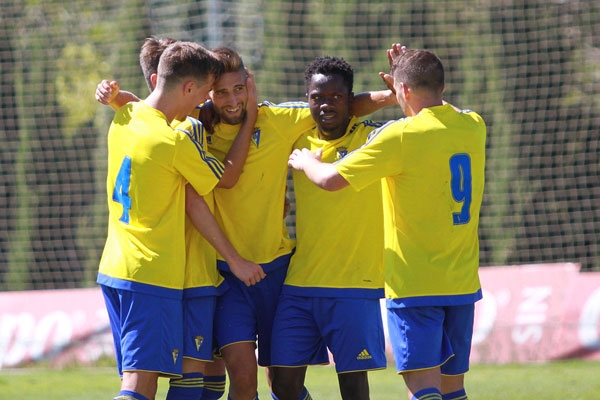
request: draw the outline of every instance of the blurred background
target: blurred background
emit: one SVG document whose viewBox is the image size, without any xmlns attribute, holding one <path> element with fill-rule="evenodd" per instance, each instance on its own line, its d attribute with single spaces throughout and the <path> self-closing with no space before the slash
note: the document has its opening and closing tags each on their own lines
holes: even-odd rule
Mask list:
<svg viewBox="0 0 600 400">
<path fill-rule="evenodd" d="M 600 271 L 600 2 L 572 0 L 382 1 L 335 0 L 331 1 L 190 0 L 20 1 L 0 0 L 0 291 L 79 288 L 93 287 L 106 233 L 107 211 L 105 190 L 106 134 L 114 111 L 96 102 L 93 92 L 101 79 L 117 79 L 123 87 L 143 97 L 149 94 L 137 59 L 143 39 L 153 35 L 196 41 L 207 47 L 229 46 L 241 53 L 247 66 L 254 71 L 261 100 L 276 102 L 305 99 L 303 72 L 306 65 L 318 55 L 341 56 L 355 69 L 355 93 L 386 88 L 377 73 L 390 70 L 385 51 L 394 42 L 435 51 L 447 67 L 446 101 L 481 114 L 488 124 L 487 181 L 480 227 L 482 266 L 567 262 L 580 264 L 581 271 Z M 373 114 L 369 119 L 386 120 L 403 117 L 396 106 Z M 293 214 L 287 219 L 293 235 Z"/>
</svg>

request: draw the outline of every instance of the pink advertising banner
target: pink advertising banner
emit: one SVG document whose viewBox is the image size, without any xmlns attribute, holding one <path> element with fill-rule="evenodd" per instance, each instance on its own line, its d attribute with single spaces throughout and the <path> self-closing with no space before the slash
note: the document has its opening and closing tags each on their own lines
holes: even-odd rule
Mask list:
<svg viewBox="0 0 600 400">
<path fill-rule="evenodd" d="M 539 362 L 572 358 L 600 360 L 600 272 L 579 272 L 578 264 L 539 264 L 518 266 L 486 267 L 480 269 L 484 299 L 476 304 L 476 310 L 471 361 L 475 363 L 516 363 Z M 71 363 L 90 364 L 104 356 L 113 357 L 113 343 L 102 295 L 98 288 L 85 289 L 15 292 L 0 293 L 0 369 L 17 367 L 43 361 L 59 366 Z"/>
<path fill-rule="evenodd" d="M 37 291 L 9 292 L 0 293 L 0 369 L 26 365 L 39 361 L 47 361 L 58 366 L 71 362 L 86 364 L 91 363 L 103 356 L 114 356 L 113 343 L 106 311 L 101 291 L 97 288 L 85 289 Z"/>
<path fill-rule="evenodd" d="M 488 267 L 479 269 L 484 297 L 476 306 L 475 326 L 471 358 L 473 363 L 506 363 L 535 362 L 573 358 L 584 358 L 600 360 L 600 273 L 594 272 L 580 273 L 578 264 L 541 264 L 505 267 Z"/>
</svg>

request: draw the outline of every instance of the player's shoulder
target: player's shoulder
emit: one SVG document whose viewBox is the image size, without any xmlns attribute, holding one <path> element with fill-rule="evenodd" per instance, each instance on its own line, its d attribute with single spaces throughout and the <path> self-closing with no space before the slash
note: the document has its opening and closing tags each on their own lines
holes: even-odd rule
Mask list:
<svg viewBox="0 0 600 400">
<path fill-rule="evenodd" d="M 467 108 L 464 109 L 448 104 L 446 106 L 461 116 L 466 119 L 472 120 L 475 122 L 479 124 L 484 124 L 484 121 L 481 115 L 471 109 Z"/>
<path fill-rule="evenodd" d="M 366 119 L 368 120 L 365 120 L 359 121 L 359 126 L 363 129 L 374 129 L 382 127 L 384 125 L 390 121 L 377 121 Z"/>
<path fill-rule="evenodd" d="M 264 124 L 273 125 L 288 129 L 293 127 L 289 125 L 294 123 L 294 127 L 298 127 L 295 124 L 301 121 L 313 121 L 307 103 L 295 101 L 274 104 L 276 103 L 265 101 L 259 105 L 257 124 L 260 126 Z"/>
<path fill-rule="evenodd" d="M 283 112 L 289 112 L 289 110 L 304 109 L 308 109 L 308 103 L 300 101 L 290 101 L 279 103 L 275 103 L 268 101 L 264 101 L 259 104 L 259 111 L 261 110 L 270 112 L 274 113 Z"/>
</svg>

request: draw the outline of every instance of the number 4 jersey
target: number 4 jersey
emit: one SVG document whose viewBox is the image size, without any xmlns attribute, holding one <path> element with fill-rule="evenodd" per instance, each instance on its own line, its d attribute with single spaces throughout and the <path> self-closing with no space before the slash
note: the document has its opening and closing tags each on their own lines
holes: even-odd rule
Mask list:
<svg viewBox="0 0 600 400">
<path fill-rule="evenodd" d="M 385 249 L 385 298 L 394 299 L 395 306 L 429 306 L 469 304 L 481 299 L 481 289 L 478 274 L 479 258 L 478 225 L 484 185 L 486 127 L 482 118 L 474 112 L 455 110 L 450 104 L 423 109 L 415 116 L 390 122 L 373 132 L 366 145 L 334 164 L 341 175 L 358 191 L 377 179 L 383 178 Z"/>
<path fill-rule="evenodd" d="M 223 165 L 205 152 L 200 141 L 193 139 L 187 131 L 173 130 L 161 112 L 141 101 L 126 105 L 117 111 L 108 133 L 108 164 L 107 187 L 109 218 L 107 239 L 99 268 L 98 283 L 112 287 L 168 297 L 181 298 L 183 289 L 186 261 L 185 224 L 185 186 L 189 182 L 201 196 L 212 191 L 223 173 Z"/>
</svg>

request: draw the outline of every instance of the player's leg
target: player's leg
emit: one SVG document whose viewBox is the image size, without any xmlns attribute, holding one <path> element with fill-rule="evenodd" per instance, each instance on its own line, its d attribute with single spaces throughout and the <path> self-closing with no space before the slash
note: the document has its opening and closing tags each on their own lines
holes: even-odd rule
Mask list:
<svg viewBox="0 0 600 400">
<path fill-rule="evenodd" d="M 368 371 L 384 369 L 387 365 L 387 359 L 385 353 L 385 338 L 381 313 L 381 307 L 379 298 L 322 298 L 315 301 L 314 313 L 323 339 L 333 356 L 340 386 L 340 392 L 343 400 L 369 400 Z"/>
<path fill-rule="evenodd" d="M 182 346 L 183 327 L 182 305 L 180 300 L 158 297 L 141 293 L 103 287 L 103 291 L 112 327 L 119 329 L 114 338 L 119 338 L 117 354 L 121 354 L 117 361 L 119 370 L 121 374 L 121 390 L 116 398 L 143 400 L 155 398 L 159 376 L 179 376 L 181 372 L 181 356 L 178 351 Z"/>
<path fill-rule="evenodd" d="M 224 361 L 221 356 L 217 357 L 215 356 L 212 362 L 206 364 L 206 367 L 204 379 L 204 390 L 200 400 L 216 400 L 221 398 L 225 392 L 226 380 L 226 373 Z"/>
<path fill-rule="evenodd" d="M 249 400 L 256 398 L 257 388 L 257 373 L 258 369 L 255 350 L 256 346 L 256 318 L 249 290 L 240 280 L 230 273 L 222 273 L 229 288 L 224 294 L 218 297 L 214 321 L 214 333 L 218 348 L 226 367 L 229 380 L 229 397 L 234 400 Z"/>
<path fill-rule="evenodd" d="M 311 365 L 329 365 L 329 356 L 314 317 L 314 302 L 313 298 L 289 295 L 284 293 L 280 297 L 273 323 L 273 332 L 271 354 L 273 377 L 272 388 L 273 398 L 283 400 L 311 399 L 310 395 L 304 385 L 306 366 Z"/>
<path fill-rule="evenodd" d="M 369 387 L 367 371 L 357 371 L 359 372 L 338 373 L 338 378 L 341 396 L 345 400 L 369 400 Z"/>
<path fill-rule="evenodd" d="M 467 400 L 468 398 L 466 392 L 464 388 L 464 374 L 451 376 L 442 375 L 442 396 L 443 400 Z"/>
<path fill-rule="evenodd" d="M 188 358 L 184 358 L 182 362 L 182 376 L 177 378 L 171 378 L 169 382 L 169 389 L 167 393 L 166 400 L 197 400 L 201 398 L 204 390 L 204 373 L 206 362 Z"/>
<path fill-rule="evenodd" d="M 120 399 L 150 400 L 154 399 L 157 389 L 158 380 L 159 374 L 154 372 L 136 371 L 130 371 L 132 372 L 125 371 L 122 378 L 120 391 L 116 398 L 117 399 L 122 400 Z"/>
<path fill-rule="evenodd" d="M 213 359 L 213 320 L 216 303 L 216 296 L 200 296 L 192 297 L 184 296 L 183 305 L 183 349 L 182 376 L 170 379 L 166 400 L 198 400 L 202 397 L 204 389 L 204 376 L 206 365 Z"/>
<path fill-rule="evenodd" d="M 220 350 L 224 360 L 230 381 L 228 397 L 233 400 L 252 400 L 256 398 L 257 394 L 257 373 L 258 367 L 255 352 L 255 346 L 254 342 L 241 342 L 237 343 L 233 343 L 224 347 Z"/>
<path fill-rule="evenodd" d="M 448 360 L 445 364 L 441 366 L 442 380 L 442 392 L 444 400 L 466 400 L 467 396 L 464 386 L 464 375 L 468 371 L 473 331 L 474 315 L 474 304 L 457 306 L 449 306 L 445 308 L 445 324 L 444 328 L 452 346 L 455 356 Z"/>
<path fill-rule="evenodd" d="M 304 385 L 307 367 L 303 366 L 301 367 L 272 367 L 273 373 L 272 398 L 276 400 L 306 400 L 311 399 L 310 395 Z"/>
<path fill-rule="evenodd" d="M 404 308 L 396 307 L 395 303 L 388 301 L 388 327 L 397 370 L 403 377 L 409 394 L 409 399 L 414 400 L 422 398 L 441 400 L 441 371 L 440 366 L 453 356 L 452 347 L 448 338 L 444 331 L 445 311 L 443 307 L 410 307 Z"/>
<path fill-rule="evenodd" d="M 441 391 L 441 375 L 439 367 L 420 370 L 406 371 L 401 373 L 408 391 L 408 398 L 411 400 L 419 400 L 423 399 L 432 400 L 442 400 Z"/>
</svg>

